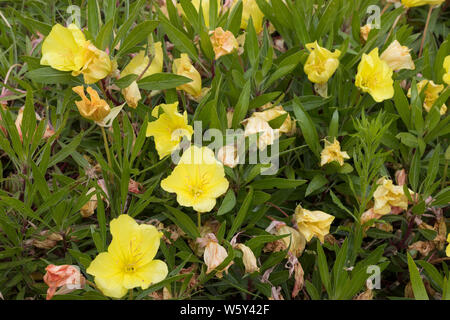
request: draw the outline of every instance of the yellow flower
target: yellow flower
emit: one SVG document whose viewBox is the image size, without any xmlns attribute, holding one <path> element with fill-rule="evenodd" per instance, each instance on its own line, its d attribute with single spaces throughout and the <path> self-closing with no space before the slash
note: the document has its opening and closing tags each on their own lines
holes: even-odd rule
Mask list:
<svg viewBox="0 0 450 320">
<path fill-rule="evenodd" d="M 215 58 L 216 60 L 225 55 L 230 54 L 238 49 L 239 45 L 237 41 L 232 32 L 228 31 L 224 31 L 221 27 L 217 27 L 212 33 L 210 37 L 211 42 L 215 53 Z"/>
<path fill-rule="evenodd" d="M 263 23 L 264 15 L 257 4 L 256 0 L 242 0 L 243 8 L 240 29 L 246 29 L 248 25 L 248 22 L 251 16 L 253 23 L 253 25 L 257 34 L 259 34 L 263 29 Z M 238 0 L 234 0 L 233 7 L 237 4 Z"/>
<path fill-rule="evenodd" d="M 308 242 L 315 236 L 319 239 L 322 244 L 324 242 L 324 238 L 329 232 L 331 224 L 335 217 L 324 212 L 320 211 L 311 211 L 304 209 L 300 205 L 296 207 L 295 213 L 296 219 L 299 231 L 302 233 Z"/>
<path fill-rule="evenodd" d="M 138 225 L 135 220 L 126 214 L 122 214 L 117 218 L 112 220 L 110 224 L 112 239 L 107 252 L 100 253 L 91 263 L 86 271 L 95 277 L 95 282 L 98 288 L 107 296 L 118 298 L 123 297 L 129 289 L 140 287 L 145 290 L 152 284 L 162 281 L 168 275 L 168 270 L 167 266 L 162 260 L 153 260 L 158 250 L 162 234 L 154 226 L 145 224 Z"/>
<path fill-rule="evenodd" d="M 385 61 L 392 70 L 397 71 L 404 69 L 415 70 L 415 65 L 410 54 L 410 50 L 407 46 L 403 46 L 396 40 L 389 45 L 389 47 L 381 54 L 380 58 Z"/>
<path fill-rule="evenodd" d="M 332 143 L 328 142 L 330 141 L 325 140 L 325 146 L 321 153 L 321 161 L 320 165 L 322 166 L 326 164 L 331 162 L 336 161 L 342 166 L 344 165 L 344 159 L 350 159 L 350 156 L 345 151 L 341 151 L 340 145 L 339 141 L 335 138 L 334 137 L 334 142 Z"/>
<path fill-rule="evenodd" d="M 446 249 L 446 254 L 449 258 L 450 256 L 450 234 L 448 234 L 447 239 L 447 241 L 449 244 Z"/>
<path fill-rule="evenodd" d="M 83 73 L 85 84 L 91 84 L 99 80 L 104 78 L 113 71 L 115 66 L 111 61 L 107 53 L 97 48 L 89 41 L 87 41 L 83 33 L 74 23 L 65 28 L 59 24 L 53 26 L 51 31 L 44 41 L 42 47 L 42 57 L 40 63 L 43 65 L 48 65 L 55 69 L 62 71 L 72 71 L 73 77 Z"/>
<path fill-rule="evenodd" d="M 368 92 L 376 102 L 381 102 L 384 100 L 393 98 L 394 92 L 392 76 L 393 71 L 386 62 L 380 59 L 378 53 L 378 48 L 374 48 L 369 54 L 363 54 L 361 61 L 358 67 L 358 71 L 354 84 L 364 92 Z"/>
<path fill-rule="evenodd" d="M 71 24 L 66 28 L 59 24 L 53 26 L 51 31 L 45 39 L 42 45 L 42 57 L 40 61 L 41 65 L 47 65 L 57 70 L 64 71 L 80 71 L 86 64 L 88 57 L 88 52 L 87 48 L 88 44 L 83 33 L 75 24 Z"/>
<path fill-rule="evenodd" d="M 154 137 L 156 148 L 160 158 L 161 159 L 170 154 L 177 148 L 183 136 L 185 136 L 190 140 L 192 136 L 193 132 L 192 126 L 188 125 L 187 113 L 185 110 L 184 114 L 180 114 L 177 109 L 178 105 L 178 101 L 172 104 L 161 104 L 155 107 L 152 111 L 152 116 L 157 117 L 157 120 L 148 123 L 146 135 L 147 137 L 152 136 Z M 158 117 L 159 109 L 163 109 L 163 113 Z"/>
<path fill-rule="evenodd" d="M 362 27 L 360 27 L 360 39 L 361 39 L 365 42 L 367 41 L 369 34 L 371 30 L 371 25 L 369 24 L 367 24 Z"/>
<path fill-rule="evenodd" d="M 130 74 L 134 74 L 139 76 L 143 73 L 141 79 L 156 73 L 162 72 L 163 68 L 163 54 L 161 42 L 157 42 L 152 45 L 151 52 L 153 56 L 151 63 L 149 57 L 146 55 L 144 50 L 140 51 L 127 65 L 123 70 L 120 75 L 121 78 L 126 76 Z M 140 99 L 141 99 L 141 95 L 136 81 L 134 81 L 126 88 L 122 89 L 122 93 L 126 100 L 128 105 L 133 108 L 136 108 Z M 145 71 L 145 69 L 150 63 L 150 65 Z"/>
<path fill-rule="evenodd" d="M 202 94 L 201 79 L 200 73 L 198 72 L 192 64 L 187 54 L 182 53 L 180 58 L 174 60 L 172 68 L 174 73 L 191 79 L 193 81 L 177 87 L 176 90 L 183 90 L 190 95 L 194 97 L 198 97 Z"/>
<path fill-rule="evenodd" d="M 404 193 L 402 186 L 398 186 L 393 184 L 392 180 L 382 178 L 377 181 L 378 186 L 373 195 L 375 201 L 373 210 L 375 214 L 383 215 L 390 214 L 392 206 L 398 207 L 406 210 L 408 205 L 408 201 L 407 197 Z M 411 196 L 413 192 L 410 190 Z"/>
<path fill-rule="evenodd" d="M 165 179 L 161 182 L 161 186 L 165 191 L 177 194 L 177 201 L 181 206 L 191 207 L 198 212 L 208 212 L 212 210 L 216 203 L 216 199 L 227 191 L 229 184 L 225 176 L 223 165 L 215 159 L 213 150 L 205 147 L 190 146 L 183 154 L 178 164 L 173 171 L 170 176 Z"/>
<path fill-rule="evenodd" d="M 443 66 L 446 71 L 446 72 L 443 77 L 443 81 L 447 84 L 450 85 L 450 54 L 448 57 L 447 55 L 444 61 Z"/>
<path fill-rule="evenodd" d="M 277 225 L 274 234 L 279 236 L 282 235 L 290 235 L 281 239 L 288 249 L 289 246 L 289 252 L 298 257 L 302 254 L 305 248 L 306 244 L 306 239 L 302 233 L 297 230 L 282 223 Z"/>
<path fill-rule="evenodd" d="M 115 63 L 111 62 L 111 61 L 107 53 L 97 48 L 92 44 L 89 43 L 87 47 L 88 51 L 88 59 L 84 67 L 81 71 L 74 71 L 72 74 L 74 75 L 83 74 L 85 84 L 92 84 L 106 77 L 117 67 Z"/>
<path fill-rule="evenodd" d="M 407 8 L 420 6 L 427 5 L 432 5 L 437 6 L 443 3 L 446 0 L 402 0 L 402 4 Z"/>
<path fill-rule="evenodd" d="M 304 66 L 304 70 L 307 75 L 309 80 L 314 83 L 326 83 L 331 77 L 335 72 L 339 65 L 339 61 L 338 58 L 341 53 L 339 50 L 335 50 L 333 53 L 326 49 L 318 45 L 317 40 L 313 43 L 306 44 L 306 47 L 310 53 Z"/>
<path fill-rule="evenodd" d="M 105 100 L 101 99 L 96 91 L 90 87 L 87 87 L 87 91 L 90 96 L 90 101 L 85 95 L 83 86 L 77 86 L 71 89 L 78 94 L 82 99 L 81 101 L 74 101 L 81 115 L 88 120 L 92 120 L 96 122 L 100 122 L 109 114 L 111 110 L 108 104 Z"/>
<path fill-rule="evenodd" d="M 444 90 L 444 85 L 439 85 L 435 84 L 432 80 L 421 80 L 417 85 L 417 89 L 419 94 L 426 86 L 425 92 L 425 96 L 423 104 L 423 108 L 428 112 L 430 111 L 435 102 L 439 98 L 439 94 Z M 447 107 L 444 103 L 440 109 L 440 114 L 443 115 L 447 112 Z M 411 87 L 408 91 L 408 97 L 411 97 Z"/>
</svg>

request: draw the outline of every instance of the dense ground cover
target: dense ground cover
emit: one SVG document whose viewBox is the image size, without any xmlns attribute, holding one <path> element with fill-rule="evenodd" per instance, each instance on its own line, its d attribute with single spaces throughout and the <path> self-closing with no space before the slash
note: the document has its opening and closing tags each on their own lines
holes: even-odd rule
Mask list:
<svg viewBox="0 0 450 320">
<path fill-rule="evenodd" d="M 448 166 L 450 159 L 448 106 L 450 94 L 450 1 L 425 1 L 329 0 L 149 1 L 33 1 L 0 1 L 0 298 L 9 299 L 387 299 L 450 299 L 448 226 L 450 194 Z"/>
</svg>

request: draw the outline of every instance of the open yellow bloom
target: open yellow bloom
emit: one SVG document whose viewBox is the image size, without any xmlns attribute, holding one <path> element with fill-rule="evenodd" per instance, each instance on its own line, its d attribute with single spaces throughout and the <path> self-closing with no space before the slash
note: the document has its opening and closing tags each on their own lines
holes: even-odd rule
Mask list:
<svg viewBox="0 0 450 320">
<path fill-rule="evenodd" d="M 373 196 L 375 201 L 373 210 L 375 214 L 385 215 L 390 213 L 392 206 L 398 207 L 406 210 L 408 205 L 408 201 L 407 197 L 404 193 L 402 186 L 398 186 L 393 184 L 392 180 L 382 178 L 377 181 L 379 185 L 375 191 Z M 409 192 L 412 194 L 412 191 Z"/>
<path fill-rule="evenodd" d="M 423 80 L 417 83 L 417 88 L 419 95 L 426 86 L 425 92 L 425 96 L 423 104 L 423 108 L 428 112 L 430 111 L 435 102 L 439 98 L 439 94 L 444 90 L 444 85 L 439 85 L 435 84 L 432 80 Z M 447 105 L 443 104 L 440 109 L 440 114 L 443 115 L 447 112 Z M 411 87 L 408 91 L 408 97 L 411 97 Z"/>
<path fill-rule="evenodd" d="M 77 86 L 71 89 L 78 94 L 82 99 L 81 101 L 74 101 L 81 115 L 88 120 L 92 120 L 96 122 L 100 122 L 109 114 L 111 110 L 108 104 L 105 100 L 101 99 L 96 91 L 90 87 L 87 87 L 87 91 L 90 96 L 90 101 L 85 95 L 83 86 Z"/>
<path fill-rule="evenodd" d="M 251 16 L 253 23 L 253 25 L 257 34 L 259 34 L 263 29 L 263 23 L 264 15 L 257 4 L 256 0 L 242 0 L 243 8 L 240 29 L 246 29 L 248 25 L 248 22 Z M 238 1 L 239 0 L 234 0 L 233 7 Z"/>
<path fill-rule="evenodd" d="M 199 72 L 195 68 L 192 64 L 190 59 L 186 53 L 182 53 L 180 58 L 174 60 L 172 68 L 174 73 L 188 78 L 192 79 L 192 82 L 187 83 L 177 87 L 176 90 L 182 90 L 194 97 L 199 97 L 202 93 L 202 87 L 201 76 Z"/>
<path fill-rule="evenodd" d="M 317 40 L 313 43 L 306 44 L 306 47 L 310 53 L 305 64 L 304 69 L 305 73 L 308 75 L 308 79 L 312 82 L 321 84 L 327 82 L 335 72 L 339 65 L 338 57 L 339 57 L 341 53 L 338 49 L 332 52 L 318 45 Z"/>
<path fill-rule="evenodd" d="M 444 60 L 443 66 L 446 72 L 443 77 L 443 81 L 447 84 L 450 85 L 450 55 L 448 56 L 446 56 L 446 58 Z"/>
<path fill-rule="evenodd" d="M 147 137 L 152 136 L 154 137 L 156 147 L 158 154 L 161 159 L 170 154 L 177 148 L 183 136 L 185 136 L 190 140 L 193 134 L 193 130 L 192 126 L 188 125 L 187 113 L 185 110 L 184 114 L 180 114 L 177 109 L 178 105 L 178 102 L 171 104 L 161 104 L 155 107 L 152 111 L 152 116 L 156 117 L 159 119 L 148 123 L 146 135 Z M 163 109 L 163 113 L 158 117 L 159 109 Z"/>
<path fill-rule="evenodd" d="M 401 0 L 403 5 L 408 8 L 413 7 L 421 6 L 426 5 L 432 5 L 437 6 L 443 3 L 446 0 Z"/>
<path fill-rule="evenodd" d="M 53 26 L 51 31 L 44 41 L 42 47 L 42 57 L 40 63 L 43 65 L 48 65 L 57 70 L 64 71 L 72 71 L 73 77 L 83 73 L 84 79 L 86 84 L 92 84 L 99 80 L 104 78 L 113 71 L 114 65 L 109 58 L 107 53 L 97 48 L 89 41 L 87 41 L 82 31 L 73 23 L 66 28 L 59 24 Z"/>
<path fill-rule="evenodd" d="M 161 186 L 165 191 L 177 194 L 177 201 L 181 206 L 191 207 L 198 212 L 208 212 L 212 210 L 216 203 L 216 199 L 227 191 L 229 184 L 225 176 L 223 165 L 215 159 L 213 151 L 206 147 L 198 147 L 194 145 L 188 148 L 183 154 L 178 164 L 173 171 L 170 176 L 165 179 L 161 182 Z"/>
<path fill-rule="evenodd" d="M 358 66 L 358 71 L 354 84 L 364 92 L 368 92 L 376 102 L 381 102 L 387 99 L 391 99 L 394 94 L 393 81 L 392 77 L 393 71 L 388 65 L 387 63 L 379 58 L 378 48 L 374 48 L 369 54 L 363 54 L 360 64 Z"/>
<path fill-rule="evenodd" d="M 331 224 L 335 217 L 324 212 L 320 211 L 310 211 L 303 208 L 299 205 L 295 211 L 295 215 L 299 231 L 302 233 L 308 242 L 315 236 L 319 239 L 322 244 L 324 242 L 324 238 L 329 232 Z"/>
<path fill-rule="evenodd" d="M 64 71 L 80 71 L 86 64 L 88 57 L 88 52 L 87 48 L 88 44 L 83 33 L 75 24 L 71 24 L 66 28 L 59 24 L 53 26 L 51 31 L 42 43 L 42 57 L 40 61 L 40 65 L 47 65 L 57 70 Z"/>
<path fill-rule="evenodd" d="M 339 141 L 335 138 L 334 137 L 334 142 L 332 143 L 328 142 L 330 141 L 325 140 L 325 146 L 321 153 L 321 161 L 320 165 L 322 166 L 326 164 L 331 162 L 336 161 L 342 166 L 344 165 L 344 159 L 350 159 L 350 156 L 345 151 L 341 151 L 340 145 Z"/>
<path fill-rule="evenodd" d="M 412 50 L 405 46 L 401 46 L 401 44 L 395 39 L 381 55 L 380 58 L 385 61 L 392 70 L 397 71 L 404 69 L 415 70 L 415 65 L 409 52 Z"/>
<path fill-rule="evenodd" d="M 96 285 L 105 295 L 116 298 L 120 298 L 124 296 L 129 289 L 140 287 L 145 290 L 152 284 L 162 281 L 168 275 L 168 270 L 167 266 L 163 261 L 154 259 L 160 244 L 160 239 L 162 235 L 154 226 L 145 224 L 138 225 L 135 220 L 126 214 L 122 214 L 117 218 L 112 220 L 110 224 L 112 239 L 107 252 L 100 253 L 91 263 L 86 272 L 94 276 Z"/>
<path fill-rule="evenodd" d="M 151 52 L 153 56 L 151 63 L 149 57 L 146 55 L 144 49 L 137 54 L 132 59 L 122 71 L 120 75 L 121 78 L 126 76 L 130 74 L 134 74 L 140 76 L 143 72 L 142 79 L 153 74 L 162 72 L 163 68 L 163 54 L 161 42 L 157 42 L 152 44 Z M 133 108 L 136 108 L 141 98 L 141 95 L 136 81 L 134 81 L 126 88 L 122 89 L 122 93 L 126 100 L 128 105 Z M 146 69 L 149 64 L 151 65 Z"/>
<path fill-rule="evenodd" d="M 220 26 L 213 31 L 212 30 L 210 38 L 215 54 L 215 58 L 216 60 L 225 55 L 230 54 L 238 49 L 239 45 L 237 41 L 232 32 L 228 31 L 224 31 Z"/>
</svg>

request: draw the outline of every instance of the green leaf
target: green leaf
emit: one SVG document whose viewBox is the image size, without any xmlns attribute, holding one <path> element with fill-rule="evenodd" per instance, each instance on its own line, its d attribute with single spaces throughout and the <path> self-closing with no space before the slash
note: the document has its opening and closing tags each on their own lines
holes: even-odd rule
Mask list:
<svg viewBox="0 0 450 320">
<path fill-rule="evenodd" d="M 273 178 L 265 178 L 267 179 L 263 179 L 255 181 L 250 185 L 255 189 L 271 189 L 275 188 L 282 189 L 290 189 L 295 188 L 306 183 L 308 181 L 306 180 L 295 179 Z"/>
<path fill-rule="evenodd" d="M 323 186 L 328 183 L 328 180 L 321 174 L 316 174 L 308 185 L 308 186 L 305 193 L 305 197 L 306 197 Z"/>
<path fill-rule="evenodd" d="M 321 148 L 319 142 L 319 138 L 315 127 L 310 117 L 304 108 L 298 97 L 295 97 L 293 105 L 295 117 L 298 122 L 305 140 L 309 147 L 311 149 L 318 159 L 320 159 L 320 152 Z"/>
<path fill-rule="evenodd" d="M 101 25 L 101 17 L 99 9 L 99 2 L 96 0 L 88 0 L 88 8 L 87 6 L 88 14 L 88 28 L 89 32 L 94 38 L 98 36 L 97 35 Z"/>
<path fill-rule="evenodd" d="M 196 226 L 190 217 L 181 211 L 175 208 L 165 205 L 166 209 L 171 213 L 165 212 L 163 213 L 167 216 L 178 226 L 185 232 L 193 239 L 199 238 L 200 234 Z"/>
<path fill-rule="evenodd" d="M 50 67 L 43 67 L 38 69 L 27 72 L 26 76 L 30 79 L 37 82 L 47 84 L 67 84 L 73 86 L 84 84 L 76 78 L 72 76 L 70 72 L 65 72 L 54 69 Z"/>
<path fill-rule="evenodd" d="M 219 216 L 227 213 L 233 209 L 235 207 L 236 203 L 236 198 L 233 190 L 231 189 L 229 189 L 225 196 L 219 209 L 217 213 Z"/>
<path fill-rule="evenodd" d="M 317 261 L 320 277 L 322 281 L 322 285 L 323 284 L 327 291 L 329 296 L 332 296 L 331 292 L 330 281 L 329 269 L 328 268 L 327 260 L 322 247 L 319 240 L 318 242 L 317 240 Z"/>
<path fill-rule="evenodd" d="M 163 90 L 175 88 L 178 86 L 191 82 L 192 82 L 192 79 L 182 76 L 174 74 L 168 73 L 157 73 L 146 77 L 142 79 L 137 82 L 139 87 L 140 88 L 146 90 Z"/>
<path fill-rule="evenodd" d="M 408 267 L 410 275 L 410 279 L 415 299 L 418 300 L 429 300 L 428 295 L 417 267 L 409 253 L 407 253 L 408 265 Z"/>
<path fill-rule="evenodd" d="M 253 199 L 253 188 L 250 188 L 238 212 L 228 233 L 227 238 L 228 241 L 232 238 L 239 229 L 243 223 L 244 222 L 252 203 Z"/>
<path fill-rule="evenodd" d="M 249 104 L 250 96 L 251 83 L 249 79 L 246 83 L 240 94 L 239 99 L 236 105 L 233 115 L 232 124 L 232 128 L 236 129 L 239 127 L 240 123 L 245 117 L 247 113 Z"/>
<path fill-rule="evenodd" d="M 142 42 L 147 39 L 147 38 L 158 25 L 160 23 L 157 21 L 153 21 L 149 20 L 141 23 L 136 26 L 129 34 L 124 40 L 120 47 L 119 51 L 116 56 L 119 56 L 129 52 L 138 44 Z"/>
</svg>

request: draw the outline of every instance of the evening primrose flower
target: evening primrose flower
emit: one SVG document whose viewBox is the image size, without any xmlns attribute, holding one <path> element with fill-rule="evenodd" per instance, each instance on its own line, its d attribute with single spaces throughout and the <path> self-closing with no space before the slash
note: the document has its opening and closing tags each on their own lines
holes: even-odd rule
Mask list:
<svg viewBox="0 0 450 320">
<path fill-rule="evenodd" d="M 394 40 L 385 51 L 381 54 L 380 58 L 386 62 L 390 68 L 394 71 L 398 71 L 404 69 L 415 70 L 415 65 L 409 52 L 412 50 L 405 46 L 401 46 L 401 44 L 396 40 Z"/>
<path fill-rule="evenodd" d="M 295 210 L 295 215 L 299 231 L 302 233 L 308 242 L 315 236 L 319 239 L 322 244 L 324 242 L 324 238 L 329 232 L 331 224 L 335 217 L 324 212 L 320 211 L 310 211 L 303 208 L 299 205 Z"/>
<path fill-rule="evenodd" d="M 435 102 L 439 97 L 439 95 L 444 89 L 444 85 L 439 85 L 435 84 L 432 80 L 421 80 L 417 85 L 417 89 L 419 94 L 425 87 L 425 93 L 424 91 L 425 96 L 423 104 L 423 108 L 429 113 Z M 443 104 L 440 109 L 440 114 L 443 115 L 447 112 L 447 108 L 446 104 Z M 411 97 L 411 87 L 408 91 L 408 97 Z"/>
<path fill-rule="evenodd" d="M 387 63 L 379 58 L 378 48 L 374 48 L 369 54 L 363 54 L 360 64 L 358 66 L 358 71 L 354 84 L 364 92 L 368 92 L 376 102 L 381 102 L 387 99 L 391 99 L 394 94 L 393 81 L 392 77 L 393 71 L 388 65 Z"/>
<path fill-rule="evenodd" d="M 242 255 L 243 255 L 242 259 L 245 267 L 245 273 L 248 273 L 259 272 L 259 268 L 257 264 L 256 258 L 252 250 L 247 246 L 241 243 L 238 243 L 235 247 L 240 250 L 242 251 Z"/>
<path fill-rule="evenodd" d="M 80 101 L 74 101 L 81 115 L 88 120 L 92 120 L 96 122 L 100 122 L 109 114 L 111 110 L 107 102 L 99 97 L 98 92 L 88 86 L 87 91 L 90 96 L 90 101 L 85 95 L 83 86 L 77 86 L 71 89 L 83 99 Z"/>
<path fill-rule="evenodd" d="M 162 235 L 154 226 L 145 224 L 137 224 L 133 218 L 126 214 L 122 214 L 117 218 L 112 220 L 110 224 L 112 239 L 107 252 L 100 253 L 91 263 L 86 272 L 94 276 L 96 285 L 106 296 L 117 298 L 123 297 L 129 289 L 140 287 L 145 290 L 152 284 L 162 281 L 168 275 L 168 269 L 166 263 L 160 260 L 154 259 L 158 249 Z"/>
<path fill-rule="evenodd" d="M 420 6 L 427 5 L 437 6 L 443 3 L 446 0 L 401 0 L 402 4 L 407 8 Z"/>
<path fill-rule="evenodd" d="M 287 114 L 286 118 L 281 126 L 277 129 L 280 133 L 284 133 L 290 136 L 294 134 L 296 130 L 296 121 L 291 119 L 290 114 L 285 111 L 281 105 L 276 106 L 272 108 L 272 103 L 268 103 L 262 107 L 263 111 L 259 112 L 254 112 L 251 117 L 256 117 L 260 118 L 265 121 L 268 122 L 277 118 L 285 114 Z"/>
<path fill-rule="evenodd" d="M 314 83 L 322 84 L 327 82 L 335 72 L 339 65 L 338 57 L 339 57 L 341 53 L 338 49 L 332 52 L 322 47 L 316 41 L 313 43 L 306 44 L 306 47 L 310 53 L 304 66 L 304 70 L 307 75 L 309 80 Z"/>
<path fill-rule="evenodd" d="M 170 154 L 177 148 L 183 136 L 185 136 L 190 140 L 193 133 L 193 128 L 188 123 L 187 113 L 185 110 L 184 114 L 179 113 L 177 109 L 178 105 L 178 101 L 172 104 L 161 104 L 155 107 L 152 111 L 152 115 L 158 119 L 148 123 L 146 135 L 147 137 L 152 136 L 154 137 L 156 147 L 158 154 L 161 159 Z M 158 116 L 162 108 L 163 113 Z"/>
<path fill-rule="evenodd" d="M 369 34 L 371 30 L 371 25 L 369 24 L 367 24 L 362 27 L 360 27 L 360 39 L 364 42 L 366 42 L 368 38 Z"/>
<path fill-rule="evenodd" d="M 235 145 L 231 144 L 232 145 L 227 145 L 220 148 L 217 154 L 217 157 L 219 161 L 223 163 L 223 165 L 233 168 L 237 166 L 238 163 L 239 165 L 239 156 L 237 153 L 237 149 Z"/>
<path fill-rule="evenodd" d="M 213 31 L 212 30 L 210 38 L 215 54 L 215 60 L 219 59 L 222 56 L 230 54 L 238 49 L 239 45 L 237 41 L 232 32 L 228 31 L 224 31 L 220 26 Z"/>
<path fill-rule="evenodd" d="M 141 79 L 156 73 L 161 73 L 163 69 L 163 55 L 162 46 L 161 42 L 157 42 L 152 44 L 151 51 L 153 55 L 153 59 L 150 64 L 150 58 L 146 55 L 144 49 L 137 54 L 132 59 L 122 71 L 120 75 L 121 78 L 126 76 L 130 74 L 134 74 L 138 76 L 142 75 Z M 133 108 L 136 108 L 141 98 L 141 95 L 136 81 L 134 81 L 126 88 L 122 89 L 122 93 L 126 100 L 128 105 Z M 147 68 L 148 64 L 150 66 Z"/>
<path fill-rule="evenodd" d="M 88 56 L 88 44 L 83 33 L 75 24 L 71 24 L 66 28 L 59 24 L 53 26 L 51 31 L 42 43 L 42 57 L 40 61 L 40 65 L 46 65 L 50 66 L 54 69 L 61 71 L 73 71 L 78 72 L 84 67 L 87 62 Z"/>
<path fill-rule="evenodd" d="M 201 84 L 202 86 L 201 76 L 199 72 L 195 68 L 192 64 L 190 59 L 186 53 L 182 53 L 180 58 L 174 60 L 172 68 L 174 73 L 191 79 L 192 81 L 177 87 L 176 90 L 182 90 L 194 97 L 199 97 L 202 93 L 202 89 Z"/>
<path fill-rule="evenodd" d="M 272 145 L 275 140 L 279 137 L 279 131 L 271 128 L 268 122 L 259 117 L 253 116 L 246 119 L 241 122 L 245 127 L 244 132 L 244 137 L 250 136 L 255 134 L 259 134 L 257 142 L 257 146 L 259 150 L 264 150 L 268 145 Z"/>
<path fill-rule="evenodd" d="M 72 71 L 73 77 L 83 73 L 85 83 L 90 84 L 94 83 L 104 78 L 113 71 L 115 65 L 109 58 L 107 53 L 97 48 L 89 41 L 87 41 L 83 33 L 75 24 L 71 24 L 66 28 L 59 24 L 53 26 L 51 31 L 44 41 L 42 47 L 42 57 L 40 61 L 41 65 L 48 65 L 57 70 L 64 71 Z"/>
<path fill-rule="evenodd" d="M 449 54 L 444 60 L 443 66 L 446 72 L 443 77 L 443 81 L 447 84 L 450 85 L 450 55 Z"/>
<path fill-rule="evenodd" d="M 272 234 L 279 236 L 284 235 L 288 235 L 287 237 L 283 237 L 281 240 L 284 244 L 286 248 L 289 248 L 289 252 L 295 256 L 300 257 L 304 250 L 306 245 L 306 239 L 302 233 L 295 229 L 287 225 L 283 222 L 277 221 L 273 221 L 266 229 L 266 231 Z"/>
<path fill-rule="evenodd" d="M 248 25 L 248 22 L 251 16 L 253 23 L 253 25 L 257 34 L 259 34 L 263 29 L 263 23 L 264 15 L 262 11 L 260 10 L 256 0 L 242 0 L 243 8 L 240 29 L 246 29 Z M 234 0 L 233 7 L 237 4 L 238 0 Z"/>
<path fill-rule="evenodd" d="M 77 289 L 83 288 L 85 284 L 85 278 L 81 275 L 80 270 L 77 266 L 67 265 L 55 265 L 51 264 L 46 267 L 46 273 L 43 278 L 44 282 L 49 286 L 47 293 L 46 300 L 50 300 L 54 295 L 62 294 L 66 294 L 71 292 Z M 60 289 L 57 291 L 58 287 Z"/>
<path fill-rule="evenodd" d="M 338 162 L 340 166 L 344 166 L 344 159 L 350 159 L 350 157 L 347 152 L 341 150 L 339 141 L 335 138 L 334 137 L 334 142 L 332 143 L 328 142 L 330 141 L 325 140 L 325 146 L 321 153 L 321 161 L 320 165 L 322 166 L 328 163 L 330 163 L 334 161 Z"/>
<path fill-rule="evenodd" d="M 212 210 L 216 203 L 216 199 L 227 191 L 229 184 L 225 176 L 223 165 L 215 159 L 213 151 L 206 147 L 198 147 L 193 145 L 184 152 L 178 164 L 170 175 L 161 182 L 161 186 L 165 191 L 177 194 L 177 201 L 182 206 L 191 207 L 198 212 L 208 212 Z"/>
<path fill-rule="evenodd" d="M 398 207 L 406 210 L 408 205 L 408 201 L 407 197 L 404 193 L 403 186 L 398 186 L 393 184 L 392 180 L 382 178 L 377 181 L 378 186 L 373 195 L 374 199 L 374 206 L 373 211 L 375 214 L 384 215 L 391 213 L 391 207 Z M 414 192 L 410 191 L 411 195 Z"/>
</svg>

